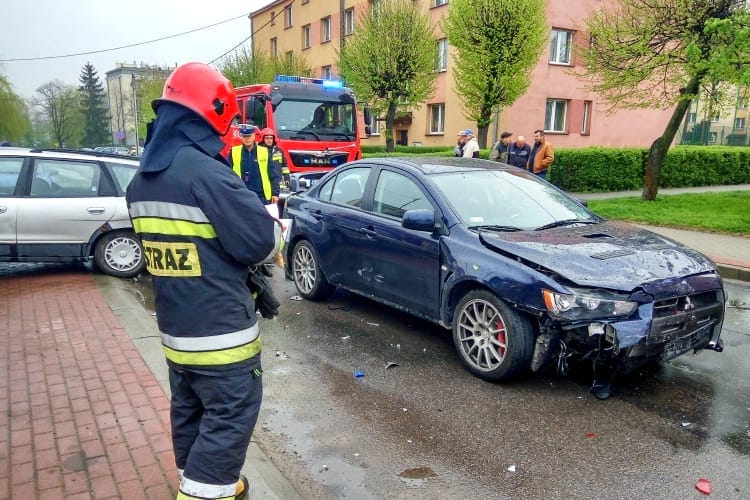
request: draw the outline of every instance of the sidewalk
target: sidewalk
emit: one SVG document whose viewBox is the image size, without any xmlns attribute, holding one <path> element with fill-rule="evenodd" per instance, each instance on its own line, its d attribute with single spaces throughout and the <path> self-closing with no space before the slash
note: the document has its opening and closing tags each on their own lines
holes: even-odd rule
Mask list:
<svg viewBox="0 0 750 500">
<path fill-rule="evenodd" d="M 167 373 L 155 321 L 120 281 L 89 273 L 51 270 L 8 276 L 0 274 L 0 463 L 0 498 L 72 500 L 86 499 L 173 500 L 177 493 L 177 476 L 170 436 Z M 297 493 L 257 446 L 252 442 L 243 470 L 250 479 L 250 498 L 273 499 L 300 498 Z"/>
<path fill-rule="evenodd" d="M 697 231 L 691 231 L 662 227 L 637 224 L 639 226 L 662 235 L 691 247 L 709 257 L 717 266 L 723 278 L 750 282 L 750 238 L 745 237 Z M 666 196 L 676 194 L 733 191 L 750 191 L 750 184 L 725 186 L 709 186 L 693 188 L 671 188 L 659 190 L 658 196 Z M 570 193 L 574 197 L 585 200 L 592 200 L 623 197 L 637 197 L 641 196 L 641 191 L 624 191 L 620 192 L 596 193 Z"/>
</svg>

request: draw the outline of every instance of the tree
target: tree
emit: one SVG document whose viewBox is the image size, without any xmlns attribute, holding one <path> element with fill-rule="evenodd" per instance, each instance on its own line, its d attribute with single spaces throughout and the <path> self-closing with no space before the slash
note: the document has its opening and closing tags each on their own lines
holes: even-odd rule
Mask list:
<svg viewBox="0 0 750 500">
<path fill-rule="evenodd" d="M 462 97 L 465 116 L 476 123 L 478 131 L 478 141 L 481 147 L 486 147 L 487 131 L 495 109 L 510 106 L 526 92 L 531 82 L 531 72 L 536 65 L 544 48 L 548 29 L 545 13 L 545 0 L 452 0 L 449 14 L 443 19 L 442 27 L 450 44 L 456 48 L 454 75 L 457 93 Z"/>
<path fill-rule="evenodd" d="M 376 3 L 359 18 L 357 31 L 348 38 L 343 48 L 338 54 L 338 66 L 348 85 L 353 88 L 359 99 L 368 102 L 377 113 L 385 111 L 386 119 L 386 151 L 394 151 L 393 124 L 397 109 L 409 109 L 423 103 L 432 95 L 437 74 L 436 70 L 437 42 L 432 25 L 417 2 L 409 0 L 383 0 Z"/>
<path fill-rule="evenodd" d="M 134 91 L 137 97 L 137 107 L 138 137 L 145 141 L 147 131 L 147 124 L 156 117 L 151 104 L 153 100 L 162 96 L 166 78 L 154 72 L 150 74 L 143 74 L 138 79 Z"/>
<path fill-rule="evenodd" d="M 256 51 L 253 55 L 244 46 L 220 61 L 217 66 L 224 76 L 230 80 L 235 87 L 259 83 L 270 83 L 276 75 L 282 74 L 287 75 L 312 76 L 313 72 L 307 62 L 305 57 L 297 53 L 291 52 L 283 58 L 273 57 L 261 51 Z"/>
<path fill-rule="evenodd" d="M 81 103 L 81 109 L 84 121 L 84 130 L 82 140 L 84 146 L 92 147 L 107 143 L 109 143 L 109 125 L 107 100 L 103 85 L 101 84 L 96 70 L 89 62 L 83 67 L 79 80 L 81 84 L 79 88 Z"/>
<path fill-rule="evenodd" d="M 82 123 L 79 105 L 79 95 L 78 90 L 75 86 L 65 85 L 61 80 L 54 80 L 40 86 L 37 90 L 38 97 L 34 97 L 34 103 L 39 109 L 43 118 L 48 122 L 52 136 L 56 146 L 61 147 L 77 143 L 82 135 L 80 128 L 76 126 Z"/>
<path fill-rule="evenodd" d="M 30 122 L 27 107 L 23 99 L 15 93 L 10 83 L 4 75 L 0 75 L 0 141 L 5 141 L 16 142 L 27 134 L 30 129 Z"/>
<path fill-rule="evenodd" d="M 603 7 L 590 15 L 586 22 L 591 41 L 588 47 L 578 47 L 585 61 L 581 75 L 588 79 L 588 87 L 599 94 L 609 105 L 610 112 L 620 108 L 675 107 L 662 135 L 654 140 L 647 155 L 642 196 L 643 200 L 654 200 L 657 194 L 660 171 L 667 152 L 693 99 L 697 96 L 702 84 L 722 81 L 734 83 L 747 82 L 750 77 L 750 19 L 742 0 L 622 0 L 609 7 Z"/>
</svg>

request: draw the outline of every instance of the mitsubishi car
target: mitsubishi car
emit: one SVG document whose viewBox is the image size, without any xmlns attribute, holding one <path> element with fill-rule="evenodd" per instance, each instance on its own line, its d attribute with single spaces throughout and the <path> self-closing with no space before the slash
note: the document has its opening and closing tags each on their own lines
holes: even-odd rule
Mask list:
<svg viewBox="0 0 750 500">
<path fill-rule="evenodd" d="M 504 380 L 547 368 L 566 374 L 570 361 L 586 361 L 613 374 L 624 373 L 649 362 L 672 359 L 690 351 L 722 351 L 721 331 L 726 303 L 722 279 L 713 263 L 699 252 L 659 235 L 626 223 L 606 220 L 549 183 L 519 168 L 478 159 L 418 157 L 410 158 L 371 158 L 348 163 L 316 179 L 294 179 L 292 185 L 315 185 L 287 197 L 285 216 L 293 220 L 288 236 L 286 265 L 300 295 L 309 300 L 325 300 L 337 286 L 451 329 L 457 355 L 471 373 L 488 380 Z"/>
<path fill-rule="evenodd" d="M 0 262 L 65 262 L 94 260 L 101 272 L 119 277 L 131 277 L 141 272 L 146 267 L 141 245 L 132 228 L 125 200 L 125 190 L 138 168 L 138 160 L 120 155 L 85 151 L 12 148 L 0 148 Z"/>
</svg>

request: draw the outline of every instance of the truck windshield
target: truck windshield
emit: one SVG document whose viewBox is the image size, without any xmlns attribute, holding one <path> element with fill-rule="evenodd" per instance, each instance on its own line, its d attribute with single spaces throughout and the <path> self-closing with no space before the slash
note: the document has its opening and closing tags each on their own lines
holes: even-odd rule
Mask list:
<svg viewBox="0 0 750 500">
<path fill-rule="evenodd" d="M 355 104 L 330 101 L 318 101 L 285 99 L 276 106 L 274 117 L 277 133 L 280 138 L 311 141 L 337 141 L 346 142 L 353 141 L 356 136 Z"/>
</svg>

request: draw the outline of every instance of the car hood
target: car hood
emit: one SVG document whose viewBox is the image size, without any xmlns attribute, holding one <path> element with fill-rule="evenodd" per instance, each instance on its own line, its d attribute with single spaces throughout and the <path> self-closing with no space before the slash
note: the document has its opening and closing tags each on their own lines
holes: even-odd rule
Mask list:
<svg viewBox="0 0 750 500">
<path fill-rule="evenodd" d="M 538 231 L 512 232 L 482 232 L 479 237 L 488 248 L 549 270 L 580 286 L 600 287 L 629 292 L 644 283 L 662 279 L 692 275 L 715 270 L 715 266 L 707 257 L 692 249 L 662 236 L 626 223 L 606 221 L 598 224 Z"/>
</svg>

